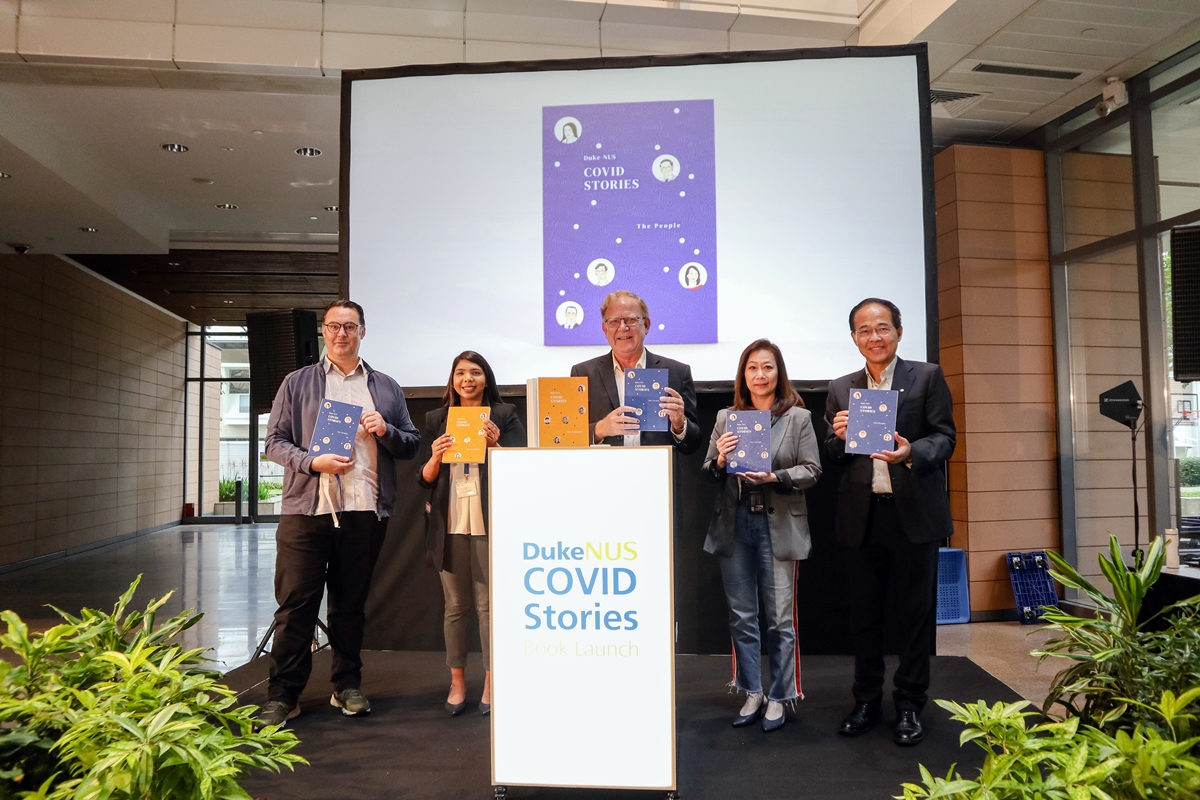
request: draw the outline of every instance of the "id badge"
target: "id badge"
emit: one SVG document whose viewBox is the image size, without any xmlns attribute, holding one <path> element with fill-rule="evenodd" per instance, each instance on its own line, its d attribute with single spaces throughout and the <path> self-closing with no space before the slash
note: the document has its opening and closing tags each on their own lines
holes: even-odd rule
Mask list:
<svg viewBox="0 0 1200 800">
<path fill-rule="evenodd" d="M 465 498 L 477 496 L 479 492 L 479 485 L 477 480 L 471 480 L 456 484 L 456 494 L 458 498 Z"/>
</svg>

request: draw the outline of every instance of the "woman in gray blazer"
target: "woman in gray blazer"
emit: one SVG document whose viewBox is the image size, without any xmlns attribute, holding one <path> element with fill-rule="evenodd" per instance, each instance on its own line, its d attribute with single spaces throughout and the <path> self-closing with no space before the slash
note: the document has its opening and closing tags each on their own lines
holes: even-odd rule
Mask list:
<svg viewBox="0 0 1200 800">
<path fill-rule="evenodd" d="M 762 729 L 769 732 L 784 727 L 784 704 L 802 696 L 794 611 L 797 562 L 808 557 L 811 546 L 804 489 L 815 485 L 821 473 L 819 447 L 809 413 L 789 381 L 780 348 L 762 338 L 750 344 L 741 355 L 735 380 L 734 405 L 718 413 L 704 465 L 705 474 L 722 483 L 703 549 L 719 557 L 724 586 L 730 610 L 729 618 L 734 657 L 732 685 L 748 694 L 733 726 L 747 726 L 762 716 Z M 748 409 L 771 410 L 771 472 L 727 474 L 727 463 L 739 439 L 726 429 L 729 412 Z M 761 651 L 758 618 L 760 594 L 766 618 L 770 684 L 764 699 L 761 675 Z"/>
</svg>

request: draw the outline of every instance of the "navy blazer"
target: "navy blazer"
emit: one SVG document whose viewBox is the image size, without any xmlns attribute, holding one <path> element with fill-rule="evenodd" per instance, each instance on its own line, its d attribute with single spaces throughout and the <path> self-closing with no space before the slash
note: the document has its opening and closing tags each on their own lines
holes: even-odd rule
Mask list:
<svg viewBox="0 0 1200 800">
<path fill-rule="evenodd" d="M 446 406 L 427 412 L 425 419 L 425 430 L 417 475 L 418 484 L 431 491 L 425 509 L 425 549 L 427 563 L 439 570 L 443 569 L 444 545 L 449 519 L 450 485 L 450 464 L 443 460 L 437 478 L 432 482 L 425 482 L 422 472 L 432 453 L 432 442 L 446 432 L 448 411 Z M 510 404 L 500 404 L 490 407 L 490 419 L 500 430 L 499 445 L 505 447 L 525 447 L 527 443 L 526 432 L 515 407 Z M 480 477 L 480 490 L 485 518 L 488 518 L 488 496 L 487 463 L 477 465 Z"/>
<path fill-rule="evenodd" d="M 656 355 L 646 350 L 646 368 L 668 369 L 668 385 L 682 396 L 684 402 L 686 422 L 684 438 L 678 442 L 670 431 L 649 431 L 641 433 L 641 443 L 646 446 L 659 445 L 675 446 L 682 454 L 689 454 L 698 449 L 700 442 L 696 395 L 689 365 L 664 357 Z M 589 439 L 594 442 L 594 429 L 596 422 L 605 417 L 620 405 L 613 365 L 613 356 L 611 350 L 606 354 L 575 365 L 571 368 L 570 377 L 588 377 L 589 418 Z M 609 436 L 602 443 L 619 446 L 624 444 L 622 436 Z"/>
<path fill-rule="evenodd" d="M 947 491 L 946 462 L 954 451 L 956 436 L 950 391 L 940 367 L 930 363 L 904 360 L 897 357 L 891 389 L 898 392 L 896 431 L 911 444 L 911 467 L 904 464 L 889 464 L 888 469 L 899 518 L 909 540 L 917 544 L 937 541 L 952 536 L 953 528 Z M 830 382 L 827 398 L 826 419 L 829 429 L 825 442 L 827 456 L 833 461 L 847 464 L 839 488 L 837 508 L 837 539 L 846 547 L 859 548 L 865 539 L 872 493 L 873 461 L 869 456 L 846 454 L 844 441 L 832 432 L 832 420 L 837 413 L 848 408 L 849 391 L 869 387 L 865 368 Z"/>
</svg>

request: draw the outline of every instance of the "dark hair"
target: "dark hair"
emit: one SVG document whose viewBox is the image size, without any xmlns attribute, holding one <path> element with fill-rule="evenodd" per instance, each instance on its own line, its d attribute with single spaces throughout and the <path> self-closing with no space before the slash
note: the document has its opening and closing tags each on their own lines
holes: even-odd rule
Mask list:
<svg viewBox="0 0 1200 800">
<path fill-rule="evenodd" d="M 775 402 L 771 409 L 772 416 L 779 417 L 792 407 L 804 408 L 805 404 L 788 379 L 785 362 L 778 346 L 766 339 L 759 339 L 747 346 L 740 356 L 734 387 L 734 402 L 732 408 L 737 411 L 755 409 L 745 376 L 747 362 L 751 354 L 764 349 L 772 353 L 777 365 L 777 383 L 775 391 Z"/>
<path fill-rule="evenodd" d="M 901 328 L 901 313 L 899 309 L 895 304 L 888 300 L 874 297 L 869 297 L 857 303 L 851 311 L 849 317 L 849 325 L 852 333 L 855 329 L 855 324 L 854 319 L 858 311 L 865 306 L 873 304 L 879 305 L 888 309 L 891 314 L 893 327 L 898 329 Z"/>
<path fill-rule="evenodd" d="M 454 357 L 449 378 L 443 396 L 443 407 L 461 405 L 461 399 L 454 389 L 454 374 L 460 362 L 466 360 L 480 367 L 483 371 L 486 382 L 483 394 L 483 404 L 493 406 L 503 403 L 502 399 L 497 388 L 493 371 L 486 359 L 476 351 L 465 351 Z"/>
<path fill-rule="evenodd" d="M 322 322 L 324 317 L 331 309 L 339 307 L 353 310 L 359 315 L 359 324 L 365 326 L 365 315 L 362 307 L 357 303 L 348 299 L 340 298 L 329 303 L 325 308 L 322 315 Z"/>
</svg>

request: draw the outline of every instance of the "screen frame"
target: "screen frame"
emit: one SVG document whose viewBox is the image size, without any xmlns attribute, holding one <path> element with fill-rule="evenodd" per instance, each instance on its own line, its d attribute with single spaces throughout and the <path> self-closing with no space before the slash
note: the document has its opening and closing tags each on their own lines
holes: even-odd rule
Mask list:
<svg viewBox="0 0 1200 800">
<path fill-rule="evenodd" d="M 651 67 L 708 65 L 816 59 L 902 57 L 915 57 L 919 111 L 925 264 L 926 359 L 931 363 L 939 363 L 938 264 L 928 49 L 925 42 L 904 45 L 807 48 L 780 50 L 720 52 L 677 55 L 658 55 L 491 62 L 453 62 L 343 71 L 341 75 L 338 269 L 340 297 L 349 298 L 350 256 L 350 185 L 352 90 L 356 81 L 466 74 L 627 69 Z M 731 391 L 732 381 L 697 383 L 697 391 Z M 806 386 L 825 383 L 825 379 L 792 381 Z"/>
</svg>

